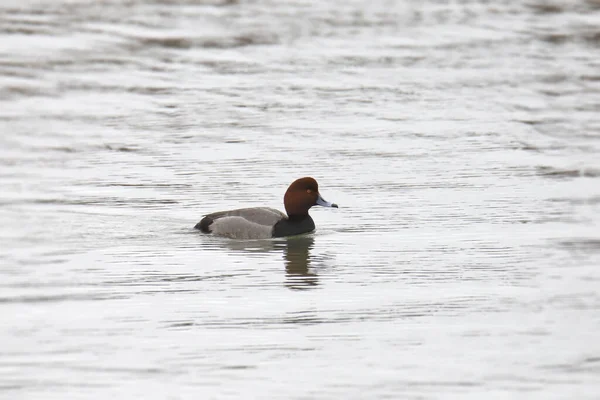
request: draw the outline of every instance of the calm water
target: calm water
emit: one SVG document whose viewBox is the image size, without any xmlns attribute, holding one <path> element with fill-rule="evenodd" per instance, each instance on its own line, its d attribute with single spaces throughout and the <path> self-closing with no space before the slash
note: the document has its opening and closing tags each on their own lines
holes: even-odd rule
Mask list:
<svg viewBox="0 0 600 400">
<path fill-rule="evenodd" d="M 0 4 L 0 397 L 8 399 L 125 398 L 432 399 L 451 398 L 596 399 L 600 397 L 600 2 L 596 1 L 294 1 L 177 1 L 7 0 Z M 292 239 L 243 242 L 206 237 L 191 229 L 204 213 L 257 204 L 282 209 L 283 192 L 293 179 L 309 175 L 318 178 L 324 198 L 340 204 L 341 209 L 313 209 L 317 233 Z"/>
</svg>

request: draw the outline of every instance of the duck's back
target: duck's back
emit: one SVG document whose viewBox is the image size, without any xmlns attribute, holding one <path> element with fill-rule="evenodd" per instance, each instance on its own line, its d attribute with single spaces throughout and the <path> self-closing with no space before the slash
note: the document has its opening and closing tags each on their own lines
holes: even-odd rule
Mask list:
<svg viewBox="0 0 600 400">
<path fill-rule="evenodd" d="M 259 239 L 272 237 L 273 228 L 276 223 L 288 217 L 278 210 L 266 207 L 256 207 L 254 208 L 246 208 L 217 212 L 207 215 L 194 227 L 205 233 L 211 233 L 215 235 L 241 239 Z"/>
</svg>

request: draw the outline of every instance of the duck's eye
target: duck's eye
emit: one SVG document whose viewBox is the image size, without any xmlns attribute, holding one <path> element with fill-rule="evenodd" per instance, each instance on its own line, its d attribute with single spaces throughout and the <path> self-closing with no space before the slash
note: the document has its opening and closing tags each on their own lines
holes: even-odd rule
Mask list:
<svg viewBox="0 0 600 400">
<path fill-rule="evenodd" d="M 312 192 L 312 190 L 311 189 L 307 189 L 306 193 L 307 192 L 309 194 L 313 193 Z"/>
</svg>

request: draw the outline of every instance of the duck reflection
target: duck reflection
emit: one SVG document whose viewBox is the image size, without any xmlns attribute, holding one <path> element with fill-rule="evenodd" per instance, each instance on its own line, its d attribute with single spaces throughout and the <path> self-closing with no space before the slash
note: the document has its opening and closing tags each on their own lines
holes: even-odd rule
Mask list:
<svg viewBox="0 0 600 400">
<path fill-rule="evenodd" d="M 311 267 L 311 260 L 314 260 L 310 253 L 314 245 L 314 237 L 311 235 L 301 235 L 271 240 L 237 241 L 226 241 L 226 246 L 233 251 L 241 251 L 251 253 L 269 253 L 282 251 L 286 273 L 285 286 L 292 290 L 305 290 L 314 288 L 319 285 L 318 276 Z M 217 242 L 220 247 L 223 242 Z"/>
<path fill-rule="evenodd" d="M 268 253 L 278 249 L 279 247 L 277 243 L 271 240 L 261 240 L 243 241 L 231 240 L 226 242 L 226 246 L 231 250 L 236 251 L 240 251 L 252 253 Z"/>
<path fill-rule="evenodd" d="M 296 290 L 306 290 L 318 286 L 318 275 L 310 269 L 311 257 L 310 252 L 314 244 L 314 237 L 310 236 L 287 237 L 284 249 L 284 258 L 286 273 L 286 280 L 285 284 L 289 289 Z"/>
</svg>

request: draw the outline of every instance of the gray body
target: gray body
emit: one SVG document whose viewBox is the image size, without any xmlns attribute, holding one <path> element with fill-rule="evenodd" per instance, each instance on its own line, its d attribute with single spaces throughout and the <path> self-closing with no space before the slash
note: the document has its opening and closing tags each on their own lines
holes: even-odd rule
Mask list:
<svg viewBox="0 0 600 400">
<path fill-rule="evenodd" d="M 269 207 L 256 207 L 252 208 L 246 208 L 217 212 L 206 215 L 195 227 L 206 233 L 211 233 L 215 235 L 239 239 L 264 239 L 273 237 L 273 228 L 279 221 L 288 219 L 286 215 L 280 211 Z"/>
</svg>

